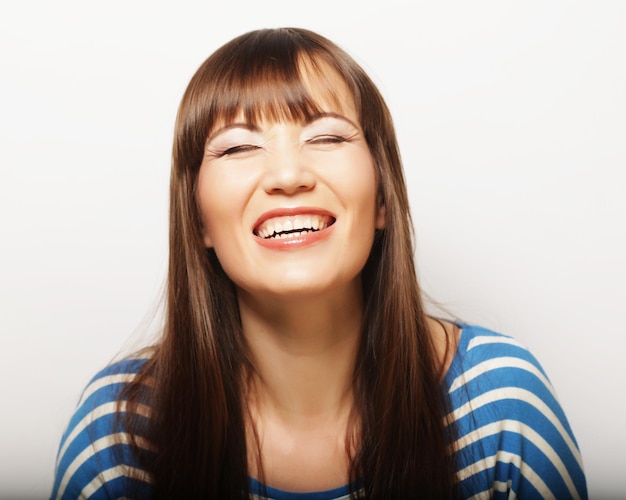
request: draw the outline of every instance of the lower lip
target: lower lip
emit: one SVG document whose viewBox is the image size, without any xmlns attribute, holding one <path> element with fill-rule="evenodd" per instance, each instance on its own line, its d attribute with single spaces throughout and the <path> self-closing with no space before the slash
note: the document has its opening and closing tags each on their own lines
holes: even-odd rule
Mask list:
<svg viewBox="0 0 626 500">
<path fill-rule="evenodd" d="M 296 237 L 286 238 L 265 239 L 255 236 L 255 239 L 258 244 L 265 248 L 273 250 L 286 251 L 302 249 L 313 245 L 328 237 L 332 232 L 334 225 L 332 225 L 324 229 L 307 233 Z"/>
</svg>

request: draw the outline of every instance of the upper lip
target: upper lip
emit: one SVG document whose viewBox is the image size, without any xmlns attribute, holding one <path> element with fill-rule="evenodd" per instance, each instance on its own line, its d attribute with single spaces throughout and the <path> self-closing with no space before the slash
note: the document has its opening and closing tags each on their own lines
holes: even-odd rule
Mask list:
<svg viewBox="0 0 626 500">
<path fill-rule="evenodd" d="M 327 210 L 317 207 L 284 207 L 273 209 L 263 213 L 255 222 L 252 229 L 254 234 L 258 236 L 262 225 L 271 219 L 282 217 L 290 217 L 312 215 L 327 218 L 327 225 L 333 224 L 337 216 Z"/>
</svg>

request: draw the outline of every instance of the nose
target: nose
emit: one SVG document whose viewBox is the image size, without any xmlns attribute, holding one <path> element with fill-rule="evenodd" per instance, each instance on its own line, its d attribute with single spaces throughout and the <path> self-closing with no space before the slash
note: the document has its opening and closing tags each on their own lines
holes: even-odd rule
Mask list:
<svg viewBox="0 0 626 500">
<path fill-rule="evenodd" d="M 306 162 L 300 146 L 296 141 L 285 139 L 278 140 L 270 153 L 266 158 L 265 172 L 263 180 L 263 187 L 267 193 L 274 194 L 284 194 L 291 195 L 310 190 L 315 186 L 316 180 L 314 172 Z"/>
</svg>

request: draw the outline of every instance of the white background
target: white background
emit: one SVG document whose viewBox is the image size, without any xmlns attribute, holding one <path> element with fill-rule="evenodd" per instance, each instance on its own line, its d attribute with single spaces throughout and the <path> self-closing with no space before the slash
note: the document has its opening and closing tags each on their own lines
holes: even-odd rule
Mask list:
<svg viewBox="0 0 626 500">
<path fill-rule="evenodd" d="M 417 259 L 423 286 L 430 296 L 461 317 L 515 336 L 535 353 L 553 381 L 583 451 L 591 497 L 605 498 L 623 491 L 626 442 L 624 424 L 625 341 L 622 320 L 626 295 L 626 1 L 520 1 L 398 2 L 334 1 L 167 2 L 3 1 L 0 7 L 0 364 L 0 497 L 43 498 L 50 492 L 57 443 L 87 379 L 115 355 L 137 345 L 159 328 L 158 321 L 150 321 L 159 302 L 167 256 L 167 191 L 172 130 L 176 108 L 189 78 L 209 53 L 234 36 L 254 28 L 293 25 L 314 29 L 339 43 L 361 62 L 380 86 L 394 114 L 407 172 L 417 233 Z"/>
</svg>

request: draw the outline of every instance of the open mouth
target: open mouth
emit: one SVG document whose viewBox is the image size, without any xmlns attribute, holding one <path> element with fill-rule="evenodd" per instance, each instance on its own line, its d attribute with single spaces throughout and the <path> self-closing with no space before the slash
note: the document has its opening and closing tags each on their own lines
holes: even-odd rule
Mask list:
<svg viewBox="0 0 626 500">
<path fill-rule="evenodd" d="M 287 216 L 275 217 L 265 220 L 254 229 L 254 234 L 259 237 L 267 240 L 274 239 L 296 238 L 305 234 L 320 231 L 330 226 L 335 222 L 335 218 L 328 215 L 308 214 L 299 214 L 292 216 Z"/>
</svg>

